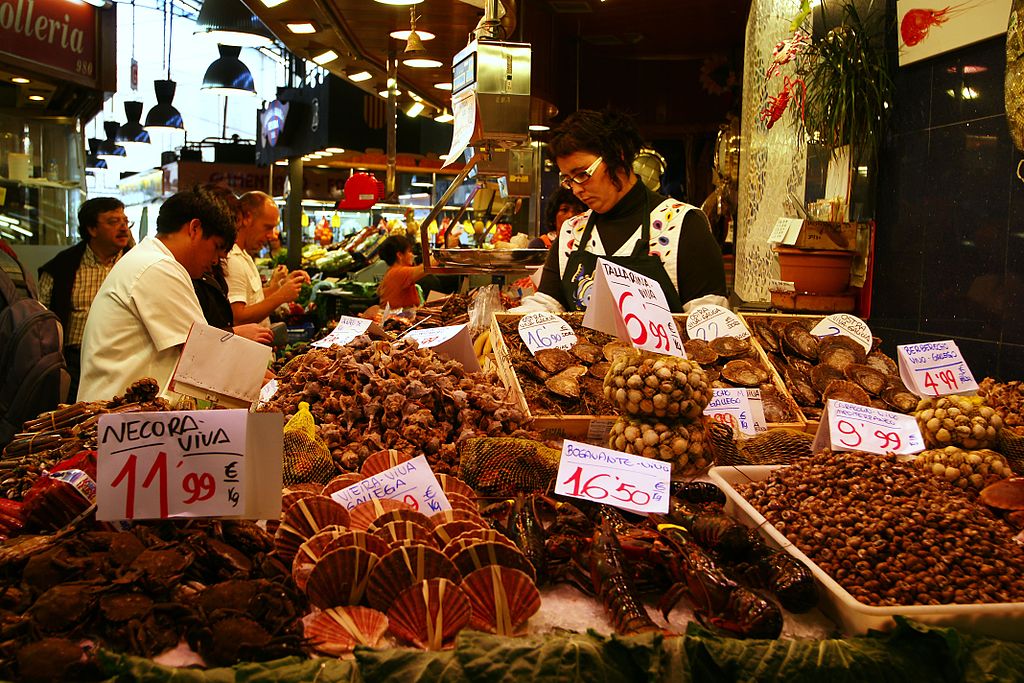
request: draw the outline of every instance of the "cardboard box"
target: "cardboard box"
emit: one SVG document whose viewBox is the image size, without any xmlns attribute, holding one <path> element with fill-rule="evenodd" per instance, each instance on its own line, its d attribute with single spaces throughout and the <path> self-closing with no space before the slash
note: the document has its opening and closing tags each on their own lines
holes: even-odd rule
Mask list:
<svg viewBox="0 0 1024 683">
<path fill-rule="evenodd" d="M 858 224 L 846 222 L 841 223 L 805 220 L 794 237 L 783 241 L 785 245 L 800 248 L 826 250 L 857 251 L 857 240 Z"/>
</svg>

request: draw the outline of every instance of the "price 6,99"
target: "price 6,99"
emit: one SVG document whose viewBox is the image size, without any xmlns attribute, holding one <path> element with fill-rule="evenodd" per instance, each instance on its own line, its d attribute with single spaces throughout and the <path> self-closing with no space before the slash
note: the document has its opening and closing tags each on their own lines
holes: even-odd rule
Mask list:
<svg viewBox="0 0 1024 683">
<path fill-rule="evenodd" d="M 650 335 L 655 341 L 654 350 L 663 349 L 667 351 L 671 348 L 669 334 L 664 324 L 651 320 L 646 321 L 632 311 L 627 311 L 627 299 L 634 296 L 633 292 L 627 291 L 620 296 L 618 303 L 618 308 L 631 340 L 635 345 L 640 346 L 645 345 Z"/>
<path fill-rule="evenodd" d="M 624 482 L 620 483 L 618 487 L 610 491 L 607 487 L 615 486 L 613 476 L 606 473 L 599 473 L 584 479 L 584 470 L 583 466 L 578 466 L 575 470 L 562 484 L 572 486 L 571 496 L 588 498 L 595 501 L 599 501 L 610 498 L 626 504 L 640 507 L 650 502 L 652 496 L 645 491 L 637 490 L 634 485 Z"/>
</svg>

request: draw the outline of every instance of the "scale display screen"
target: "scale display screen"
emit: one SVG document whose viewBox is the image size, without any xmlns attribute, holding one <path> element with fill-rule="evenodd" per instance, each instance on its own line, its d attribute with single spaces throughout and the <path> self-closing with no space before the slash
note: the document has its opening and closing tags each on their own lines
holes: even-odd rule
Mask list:
<svg viewBox="0 0 1024 683">
<path fill-rule="evenodd" d="M 452 94 L 454 95 L 468 87 L 476 83 L 476 52 L 472 52 L 453 67 L 452 86 Z"/>
</svg>

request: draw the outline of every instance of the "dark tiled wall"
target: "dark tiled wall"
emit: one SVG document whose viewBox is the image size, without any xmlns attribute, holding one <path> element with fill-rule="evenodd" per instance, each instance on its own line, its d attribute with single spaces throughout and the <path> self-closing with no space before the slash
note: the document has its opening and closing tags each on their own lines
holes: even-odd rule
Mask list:
<svg viewBox="0 0 1024 683">
<path fill-rule="evenodd" d="M 871 321 L 872 331 L 886 340 L 886 351 L 895 352 L 895 344 L 955 338 L 978 380 L 988 374 L 1004 379 L 1024 379 L 1024 203 L 1024 183 L 1014 175 L 1021 156 L 1010 139 L 1004 103 L 1005 35 L 898 69 L 892 133 L 881 155 L 877 211 L 876 259 Z"/>
</svg>

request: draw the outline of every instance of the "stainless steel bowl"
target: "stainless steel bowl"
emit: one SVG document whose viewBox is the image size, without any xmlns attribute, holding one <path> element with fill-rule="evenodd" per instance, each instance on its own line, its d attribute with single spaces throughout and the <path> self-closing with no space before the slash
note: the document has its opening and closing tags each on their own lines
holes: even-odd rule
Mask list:
<svg viewBox="0 0 1024 683">
<path fill-rule="evenodd" d="M 470 266 L 489 266 L 493 267 L 512 266 L 518 267 L 543 265 L 548 253 L 548 249 L 513 249 L 509 250 L 489 249 L 440 249 L 433 252 L 434 258 L 442 264 L 447 265 Z"/>
</svg>

